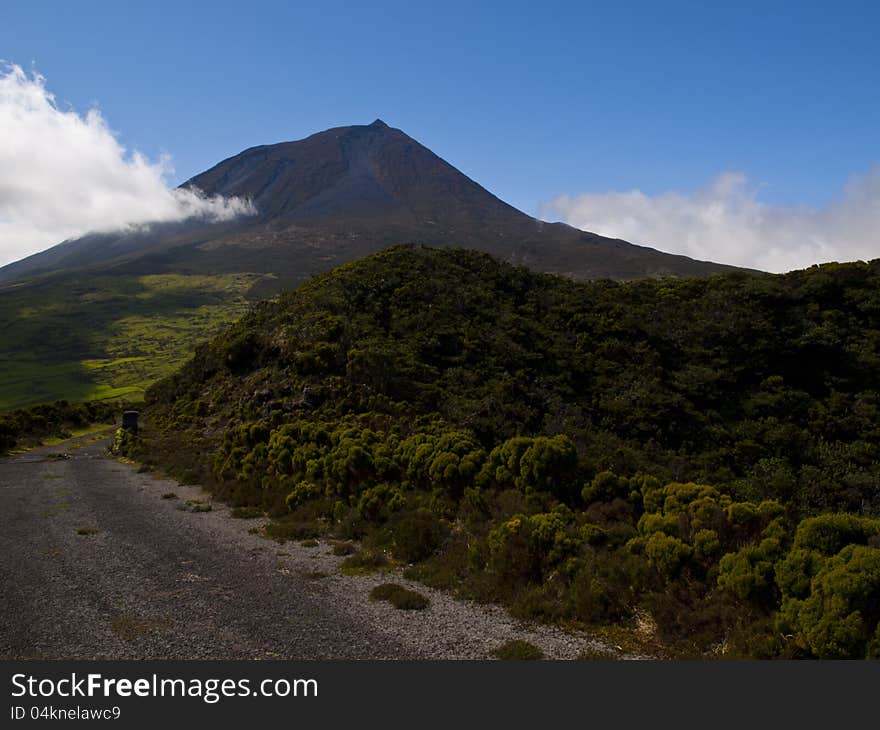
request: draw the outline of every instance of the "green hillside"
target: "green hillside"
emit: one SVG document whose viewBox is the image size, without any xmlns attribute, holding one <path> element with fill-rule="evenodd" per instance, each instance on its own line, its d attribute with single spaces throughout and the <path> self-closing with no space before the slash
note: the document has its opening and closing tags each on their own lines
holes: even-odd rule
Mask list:
<svg viewBox="0 0 880 730">
<path fill-rule="evenodd" d="M 701 279 L 578 283 L 501 263 L 482 253 L 399 246 L 347 265 L 255 308 L 175 374 L 150 387 L 138 457 L 209 485 L 218 495 L 242 506 L 265 508 L 277 519 L 267 533 L 280 539 L 327 534 L 365 540 L 353 566 L 376 565 L 388 559 L 410 565 L 409 575 L 469 596 L 506 603 L 519 615 L 591 625 L 624 624 L 680 656 L 880 657 L 880 392 L 880 261 L 816 267 L 782 276 L 736 273 Z"/>
<path fill-rule="evenodd" d="M 297 141 L 251 147 L 185 182 L 207 196 L 235 196 L 253 203 L 255 214 L 221 222 L 198 218 L 86 235 L 0 267 L 0 411 L 61 399 L 76 401 L 141 396 L 144 387 L 172 371 L 191 355 L 195 344 L 209 338 L 247 311 L 247 302 L 267 298 L 342 264 L 382 250 L 393 243 L 418 242 L 440 247 L 465 246 L 542 271 L 583 279 L 600 278 L 631 279 L 649 276 L 698 276 L 732 270 L 729 266 L 671 254 L 582 231 L 560 223 L 541 222 L 504 202 L 403 132 L 377 120 L 372 124 L 333 128 Z"/>
<path fill-rule="evenodd" d="M 118 398 L 140 399 L 146 386 L 178 368 L 192 354 L 196 344 L 214 335 L 248 311 L 247 291 L 264 276 L 249 274 L 232 274 L 207 276 L 167 274 L 137 276 L 105 273 L 85 276 L 54 276 L 5 286 L 0 291 L 0 411 L 63 398 L 74 402 Z"/>
</svg>

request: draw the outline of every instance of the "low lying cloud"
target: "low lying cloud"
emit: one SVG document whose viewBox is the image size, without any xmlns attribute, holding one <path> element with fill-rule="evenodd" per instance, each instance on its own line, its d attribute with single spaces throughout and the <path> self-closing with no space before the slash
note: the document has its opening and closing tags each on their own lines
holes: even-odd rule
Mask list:
<svg viewBox="0 0 880 730">
<path fill-rule="evenodd" d="M 868 260 L 880 257 L 880 164 L 863 175 L 853 177 L 837 199 L 824 208 L 804 208 L 769 205 L 758 201 L 757 190 L 742 173 L 728 172 L 717 177 L 711 184 L 691 195 L 672 193 L 651 196 L 638 191 L 562 196 L 549 202 L 542 210 L 542 217 L 564 221 L 578 228 L 687 256 L 775 272 L 782 272 L 830 261 Z"/>
<path fill-rule="evenodd" d="M 250 202 L 237 198 L 207 197 L 196 191 L 169 188 L 167 178 L 173 171 L 168 156 L 154 162 L 121 146 L 99 111 L 92 109 L 83 114 L 59 108 L 40 74 L 29 75 L 16 65 L 0 69 L 0 265 L 22 258 L 63 240 L 92 232 L 123 230 L 156 222 L 171 222 L 196 217 L 218 222 L 254 212 Z"/>
</svg>

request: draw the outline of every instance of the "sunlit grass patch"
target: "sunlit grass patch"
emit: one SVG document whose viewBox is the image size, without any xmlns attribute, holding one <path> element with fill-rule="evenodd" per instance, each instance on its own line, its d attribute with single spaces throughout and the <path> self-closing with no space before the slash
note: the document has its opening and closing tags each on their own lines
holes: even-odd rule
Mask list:
<svg viewBox="0 0 880 730">
<path fill-rule="evenodd" d="M 0 348 L 0 411 L 63 398 L 72 401 L 114 399 L 141 395 L 148 385 L 171 372 L 192 354 L 196 345 L 212 336 L 245 313 L 250 305 L 244 295 L 262 276 L 254 274 L 194 275 L 165 274 L 148 276 L 91 277 L 87 287 L 75 279 L 58 278 L 32 285 L 6 288 L 0 301 L 0 321 L 8 322 Z"/>
</svg>

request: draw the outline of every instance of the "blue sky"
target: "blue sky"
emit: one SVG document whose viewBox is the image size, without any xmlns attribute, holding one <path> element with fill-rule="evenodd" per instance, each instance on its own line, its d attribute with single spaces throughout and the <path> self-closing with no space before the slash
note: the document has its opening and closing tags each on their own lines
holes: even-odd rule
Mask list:
<svg viewBox="0 0 880 730">
<path fill-rule="evenodd" d="M 81 113 L 96 105 L 121 142 L 155 160 L 162 152 L 173 157 L 175 184 L 248 146 L 298 138 L 328 127 L 382 119 L 410 134 L 504 199 L 527 212 L 578 222 L 600 204 L 612 210 L 622 199 L 595 197 L 638 189 L 654 204 L 656 196 L 691 196 L 711 188 L 724 173 L 743 173 L 746 198 L 772 208 L 821 210 L 840 197 L 848 179 L 866 174 L 880 158 L 880 50 L 876 38 L 880 9 L 872 3 L 589 3 L 249 2 L 173 3 L 153 2 L 37 2 L 6 4 L 0 29 L 0 58 L 43 75 L 60 108 L 68 104 Z"/>
</svg>

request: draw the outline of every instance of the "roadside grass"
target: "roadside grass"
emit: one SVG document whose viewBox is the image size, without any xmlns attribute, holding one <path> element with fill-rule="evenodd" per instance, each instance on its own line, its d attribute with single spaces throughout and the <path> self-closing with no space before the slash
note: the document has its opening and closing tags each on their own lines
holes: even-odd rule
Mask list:
<svg viewBox="0 0 880 730">
<path fill-rule="evenodd" d="M 84 427 L 67 431 L 64 437 L 55 436 L 42 439 L 41 445 L 46 446 L 55 446 L 75 438 L 81 438 L 86 436 L 95 435 L 109 430 L 113 427 L 105 423 L 95 423 Z"/>
<path fill-rule="evenodd" d="M 342 562 L 340 566 L 340 572 L 347 575 L 364 575 L 379 572 L 388 572 L 391 568 L 390 562 L 386 553 L 381 550 L 367 548 L 355 553 L 351 555 Z"/>
<path fill-rule="evenodd" d="M 235 507 L 230 512 L 231 517 L 239 519 L 252 519 L 259 518 L 264 516 L 264 512 L 261 508 L 255 507 Z"/>
<path fill-rule="evenodd" d="M 304 522 L 292 521 L 280 521 L 270 523 L 261 530 L 254 528 L 256 532 L 261 532 L 264 536 L 277 542 L 283 544 L 288 541 L 298 541 L 310 539 L 314 539 L 320 536 L 321 530 L 312 522 L 308 521 Z"/>
<path fill-rule="evenodd" d="M 544 658 L 543 650 L 528 641 L 516 639 L 506 642 L 495 649 L 492 653 L 496 658 L 504 660 L 539 660 Z"/>
<path fill-rule="evenodd" d="M 131 641 L 155 633 L 169 630 L 171 626 L 170 622 L 163 619 L 141 617 L 129 614 L 118 614 L 111 619 L 111 629 L 114 634 L 126 641 Z"/>
<path fill-rule="evenodd" d="M 386 583 L 374 587 L 370 592 L 369 596 L 372 601 L 387 601 L 398 610 L 423 610 L 427 608 L 430 600 L 421 594 L 394 583 Z"/>
<path fill-rule="evenodd" d="M 602 650 L 590 647 L 586 647 L 578 654 L 577 659 L 583 661 L 601 661 L 614 660 L 618 659 L 617 655 L 608 650 Z"/>
</svg>

